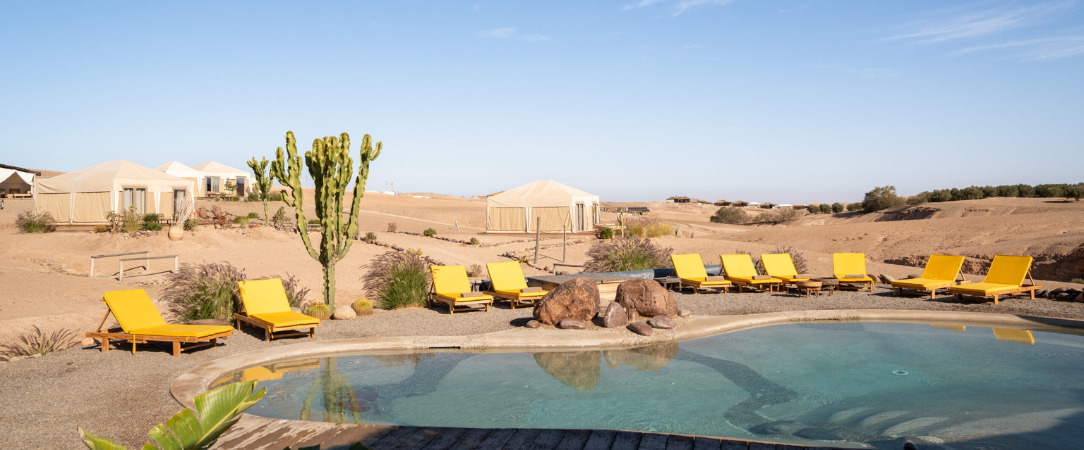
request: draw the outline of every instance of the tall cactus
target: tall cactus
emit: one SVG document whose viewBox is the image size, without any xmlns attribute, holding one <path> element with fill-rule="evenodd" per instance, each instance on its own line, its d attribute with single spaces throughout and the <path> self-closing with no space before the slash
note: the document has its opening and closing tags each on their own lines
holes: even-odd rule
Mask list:
<svg viewBox="0 0 1084 450">
<path fill-rule="evenodd" d="M 305 153 L 305 164 L 315 184 L 315 210 L 321 225 L 320 252 L 316 251 L 311 242 L 307 229 L 308 222 L 303 211 L 303 193 L 300 177 L 303 165 L 297 153 L 296 143 L 292 130 L 286 133 L 286 147 L 288 156 L 284 157 L 282 147 L 277 148 L 275 160 L 271 162 L 271 175 L 289 189 L 289 195 L 284 188 L 282 201 L 295 208 L 298 231 L 310 255 L 322 264 L 324 277 L 324 301 L 333 311 L 335 306 L 335 264 L 347 254 L 353 242 L 352 237 L 357 234 L 357 217 L 360 201 L 364 193 L 370 163 L 378 157 L 382 148 L 382 142 L 377 142 L 374 151 L 369 134 L 364 135 L 360 151 L 360 166 L 354 182 L 352 205 L 346 223 L 343 223 L 343 202 L 346 190 L 353 172 L 353 161 L 349 154 L 350 139 L 347 133 L 343 132 L 338 139 L 331 136 L 313 140 L 313 150 Z"/>
<path fill-rule="evenodd" d="M 255 186 L 263 202 L 264 212 L 264 222 L 265 226 L 270 223 L 268 207 L 269 202 L 268 198 L 271 190 L 273 179 L 267 172 L 267 167 L 270 162 L 263 156 L 258 163 L 254 156 L 247 164 L 253 170 L 255 178 Z"/>
</svg>

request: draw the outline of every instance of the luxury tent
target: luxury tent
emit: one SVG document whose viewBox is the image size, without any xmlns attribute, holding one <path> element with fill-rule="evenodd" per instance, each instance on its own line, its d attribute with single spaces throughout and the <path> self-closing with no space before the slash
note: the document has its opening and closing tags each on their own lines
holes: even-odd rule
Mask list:
<svg viewBox="0 0 1084 450">
<path fill-rule="evenodd" d="M 550 232 L 566 230 L 571 232 L 588 231 L 594 230 L 594 224 L 598 222 L 599 208 L 599 196 L 550 180 L 540 180 L 492 195 L 487 198 L 487 224 L 486 228 L 488 232 L 534 232 L 540 222 L 540 231 Z"/>
<path fill-rule="evenodd" d="M 137 214 L 157 213 L 163 218 L 173 218 L 175 211 L 175 205 L 191 197 L 194 187 L 192 181 L 177 177 L 127 161 L 115 160 L 49 178 L 36 177 L 34 185 L 36 211 L 50 213 L 58 223 L 79 224 L 94 224 L 107 223 L 109 212 L 121 213 L 133 205 Z"/>
<path fill-rule="evenodd" d="M 156 168 L 156 170 L 164 173 L 191 181 L 193 185 L 198 187 L 200 178 L 200 171 L 176 161 L 171 161 Z"/>
<path fill-rule="evenodd" d="M 0 194 L 7 196 L 18 194 L 30 194 L 34 181 L 34 173 L 4 168 L 0 168 Z"/>
<path fill-rule="evenodd" d="M 233 181 L 237 187 L 234 195 L 243 196 L 252 191 L 252 186 L 249 180 L 250 177 L 249 172 L 233 168 L 217 162 L 209 161 L 191 167 L 199 173 L 197 182 L 198 194 L 199 197 L 206 197 L 217 194 L 226 194 L 225 185 L 227 181 Z"/>
</svg>

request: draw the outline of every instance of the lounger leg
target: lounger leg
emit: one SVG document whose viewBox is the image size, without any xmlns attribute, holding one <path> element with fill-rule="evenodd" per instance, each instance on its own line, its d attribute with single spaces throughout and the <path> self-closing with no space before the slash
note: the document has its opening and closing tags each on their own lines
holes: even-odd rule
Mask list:
<svg viewBox="0 0 1084 450">
<path fill-rule="evenodd" d="M 271 333 L 269 328 L 265 328 L 265 341 L 270 341 L 271 339 Z"/>
<path fill-rule="evenodd" d="M 173 356 L 180 356 L 181 350 L 181 343 L 178 341 L 174 341 L 172 344 L 173 349 L 172 350 Z"/>
<path fill-rule="evenodd" d="M 310 327 L 309 336 L 310 338 L 314 338 L 314 333 L 315 327 Z"/>
<path fill-rule="evenodd" d="M 448 304 L 449 309 L 449 313 L 450 315 L 454 314 L 454 305 L 452 304 Z"/>
<path fill-rule="evenodd" d="M 993 300 L 995 305 L 999 304 L 998 303 L 998 295 L 996 294 L 994 295 L 993 296 Z"/>
<path fill-rule="evenodd" d="M 101 344 L 101 349 L 102 353 L 106 353 L 108 350 L 109 345 L 110 347 L 109 339 L 105 337 L 102 337 L 98 339 Z"/>
</svg>

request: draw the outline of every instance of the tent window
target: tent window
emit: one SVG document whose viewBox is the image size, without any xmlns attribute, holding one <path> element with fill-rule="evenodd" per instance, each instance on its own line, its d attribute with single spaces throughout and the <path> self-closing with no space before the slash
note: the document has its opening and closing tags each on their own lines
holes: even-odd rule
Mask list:
<svg viewBox="0 0 1084 450">
<path fill-rule="evenodd" d="M 244 196 L 246 191 L 245 187 L 245 183 L 246 177 L 236 177 L 236 195 L 240 196 Z"/>
<path fill-rule="evenodd" d="M 219 177 L 206 177 L 206 187 L 205 192 L 219 192 Z"/>
<path fill-rule="evenodd" d="M 123 206 L 126 211 L 135 206 L 135 214 L 143 215 L 145 214 L 146 190 L 142 188 L 124 188 L 123 193 Z"/>
<path fill-rule="evenodd" d="M 575 206 L 575 229 L 571 231 L 581 231 L 585 229 L 584 223 L 585 215 L 585 205 L 582 203 L 576 203 Z"/>
</svg>

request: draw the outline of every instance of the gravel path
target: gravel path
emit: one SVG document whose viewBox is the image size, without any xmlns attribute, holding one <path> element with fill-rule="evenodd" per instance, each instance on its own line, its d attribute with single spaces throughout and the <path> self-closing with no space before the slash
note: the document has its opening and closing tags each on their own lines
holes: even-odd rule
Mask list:
<svg viewBox="0 0 1084 450">
<path fill-rule="evenodd" d="M 263 342 L 262 331 L 247 327 L 216 348 L 199 350 L 176 357 L 169 356 L 168 346 L 143 345 L 136 354 L 116 349 L 102 355 L 97 347 L 75 348 L 37 358 L 23 359 L 0 364 L 0 448 L 83 448 L 76 430 L 80 426 L 94 434 L 110 438 L 131 448 L 150 440 L 146 432 L 182 409 L 167 391 L 174 378 L 198 365 L 225 356 L 253 350 L 312 341 L 292 338 Z M 879 288 L 875 293 L 847 292 L 810 298 L 769 293 L 676 294 L 679 305 L 698 315 L 726 315 L 799 310 L 878 309 L 967 311 L 1084 319 L 1084 303 L 1019 298 L 1004 300 L 996 307 L 991 303 L 958 302 L 950 296 L 933 300 L 923 297 L 893 297 L 888 289 Z M 443 307 L 436 309 L 411 309 L 383 312 L 351 321 L 326 321 L 316 334 L 316 341 L 364 338 L 374 336 L 465 335 L 507 330 L 518 326 L 531 316 L 531 308 L 510 309 L 502 305 L 485 312 L 466 312 L 449 315 Z"/>
</svg>

